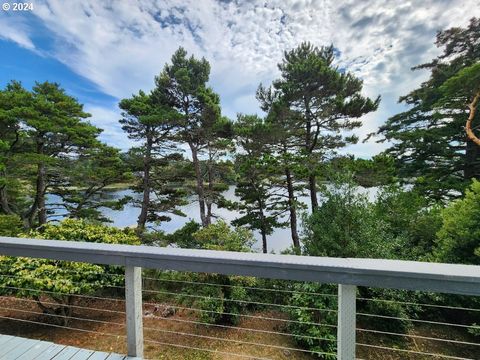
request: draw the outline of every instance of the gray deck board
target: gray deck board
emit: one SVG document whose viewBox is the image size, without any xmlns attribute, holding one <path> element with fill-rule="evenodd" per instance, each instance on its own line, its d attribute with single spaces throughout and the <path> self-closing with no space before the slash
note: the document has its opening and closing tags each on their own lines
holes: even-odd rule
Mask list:
<svg viewBox="0 0 480 360">
<path fill-rule="evenodd" d="M 46 341 L 36 340 L 13 336 L 0 334 L 0 360 L 85 360 L 135 360 L 140 358 L 130 357 L 123 355 L 113 353 L 97 351 L 62 345 Z"/>
<path fill-rule="evenodd" d="M 11 339 L 5 343 L 0 348 L 0 359 L 6 359 L 10 358 L 7 355 L 8 353 L 17 347 L 21 347 L 23 342 L 24 344 L 28 339 L 23 338 L 15 337 Z"/>
<path fill-rule="evenodd" d="M 129 359 L 125 357 L 125 356 L 117 354 L 112 353 L 112 354 L 109 355 L 106 360 L 120 360 Z"/>
<path fill-rule="evenodd" d="M 21 343 L 21 345 L 16 347 L 6 354 L 5 356 L 13 359 L 17 359 L 18 357 L 22 355 L 34 346 L 40 342 L 39 340 L 35 340 L 27 339 Z"/>
<path fill-rule="evenodd" d="M 61 351 L 62 347 L 54 344 L 50 342 L 41 341 L 40 343 L 35 345 L 26 352 L 16 359 L 14 360 L 28 360 L 32 359 L 41 360 L 49 360 L 59 352 Z"/>
<path fill-rule="evenodd" d="M 69 346 L 67 346 L 52 359 L 57 360 L 68 360 L 76 354 L 80 349 L 75 347 Z"/>
<path fill-rule="evenodd" d="M 77 352 L 74 356 L 69 359 L 70 360 L 86 360 L 95 352 L 92 350 L 81 349 L 81 350 Z"/>
<path fill-rule="evenodd" d="M 95 352 L 95 353 L 91 355 L 88 359 L 89 360 L 103 360 L 107 359 L 107 358 L 110 354 L 111 353 L 103 352 Z"/>
</svg>

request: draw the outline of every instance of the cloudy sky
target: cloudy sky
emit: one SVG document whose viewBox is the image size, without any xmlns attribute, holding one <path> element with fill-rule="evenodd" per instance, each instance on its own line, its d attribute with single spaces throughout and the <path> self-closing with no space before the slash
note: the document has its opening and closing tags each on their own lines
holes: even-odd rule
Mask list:
<svg viewBox="0 0 480 360">
<path fill-rule="evenodd" d="M 31 87 L 35 81 L 56 81 L 86 106 L 86 110 L 92 114 L 91 122 L 105 129 L 102 138 L 107 142 L 125 149 L 131 144 L 119 127 L 118 100 L 142 89 L 147 91 L 153 88 L 153 79 L 178 47 L 182 46 L 198 57 L 204 56 L 212 65 L 210 84 L 221 96 L 223 113 L 234 119 L 237 113 L 260 113 L 254 94 L 259 83 L 269 84 L 278 75 L 277 64 L 285 52 L 305 40 L 319 46 L 333 44 L 339 50 L 338 65 L 353 72 L 365 81 L 364 93 L 370 96 L 382 95 L 382 102 L 378 111 L 364 117 L 364 125 L 358 132 L 361 137 L 375 130 L 391 115 L 404 109 L 396 100 L 426 79 L 427 72 L 409 70 L 413 66 L 429 60 L 439 52 L 434 45 L 436 31 L 453 26 L 465 26 L 471 16 L 480 16 L 477 0 L 280 0 L 276 1 L 218 0 L 114 0 L 33 0 L 33 10 L 24 12 L 0 11 L 0 87 L 12 79 L 21 80 L 26 87 Z M 348 151 L 360 157 L 369 157 L 384 149 L 378 143 L 370 142 L 349 147 Z"/>
</svg>

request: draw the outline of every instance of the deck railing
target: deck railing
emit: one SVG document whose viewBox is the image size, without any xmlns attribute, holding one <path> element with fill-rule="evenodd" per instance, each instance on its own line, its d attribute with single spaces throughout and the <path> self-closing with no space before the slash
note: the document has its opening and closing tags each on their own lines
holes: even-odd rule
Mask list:
<svg viewBox="0 0 480 360">
<path fill-rule="evenodd" d="M 376 259 L 330 258 L 216 251 L 105 244 L 63 241 L 0 237 L 0 255 L 72 261 L 94 264 L 125 266 L 125 296 L 126 334 L 128 355 L 132 356 L 143 357 L 144 351 L 142 293 L 142 269 L 153 269 L 240 276 L 273 279 L 334 284 L 338 284 L 338 295 L 337 322 L 337 358 L 343 360 L 356 359 L 356 341 L 357 327 L 357 316 L 368 316 L 368 314 L 358 314 L 356 310 L 357 300 L 369 300 L 356 298 L 357 286 L 379 288 L 412 290 L 476 296 L 480 296 L 480 266 L 473 266 Z M 462 359 L 462 357 L 442 356 L 446 358 Z M 362 345 L 382 348 L 381 345 Z"/>
</svg>

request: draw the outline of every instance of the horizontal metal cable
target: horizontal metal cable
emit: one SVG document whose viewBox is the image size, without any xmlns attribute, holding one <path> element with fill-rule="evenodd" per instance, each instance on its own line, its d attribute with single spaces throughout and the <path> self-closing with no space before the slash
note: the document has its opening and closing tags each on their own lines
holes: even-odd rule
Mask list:
<svg viewBox="0 0 480 360">
<path fill-rule="evenodd" d="M 431 307 L 444 309 L 457 310 L 469 311 L 480 312 L 480 309 L 464 307 L 459 307 L 443 305 L 438 305 L 422 303 L 408 302 L 404 301 L 390 300 L 385 299 L 363 298 L 357 298 L 357 300 L 364 301 L 380 302 L 395 303 L 407 305 L 419 306 L 426 307 Z"/>
<path fill-rule="evenodd" d="M 210 313 L 225 315 L 243 317 L 262 320 L 277 321 L 291 323 L 295 323 L 305 325 L 322 326 L 336 328 L 337 326 L 335 325 L 319 323 L 309 322 L 305 322 L 292 320 L 284 319 L 269 317 L 258 316 L 245 314 L 238 314 L 226 312 L 220 312 L 211 310 L 207 310 L 196 308 L 179 306 L 175 305 L 167 305 L 173 308 L 184 310 L 203 312 Z M 156 306 L 159 304 L 144 302 L 144 305 Z"/>
<path fill-rule="evenodd" d="M 210 349 L 191 346 L 162 342 L 161 341 L 145 339 L 144 341 L 147 342 L 156 344 L 160 345 L 169 346 L 186 349 L 192 350 L 209 352 L 211 353 L 224 355 L 249 359 L 260 360 L 273 360 L 273 359 L 255 356 L 253 355 L 240 354 Z"/>
<path fill-rule="evenodd" d="M 422 339 L 426 340 L 437 341 L 446 342 L 464 345 L 473 346 L 480 346 L 480 343 L 475 343 L 457 340 L 441 338 L 436 338 L 419 335 L 405 334 L 398 333 L 392 332 L 387 332 L 378 330 L 374 330 L 359 328 L 355 329 L 358 331 L 376 333 L 386 335 L 400 336 L 405 337 Z"/>
<path fill-rule="evenodd" d="M 269 317 L 257 316 L 245 314 L 237 314 L 225 312 L 221 312 L 210 310 L 206 310 L 197 308 L 180 306 L 168 304 L 168 306 L 178 309 L 184 310 L 227 315 L 234 316 L 250 318 L 262 320 L 271 320 L 283 322 L 319 326 L 331 327 L 336 328 L 336 325 L 328 324 L 323 324 L 311 322 L 303 322 L 299 321 L 276 318 Z M 72 294 L 42 290 L 25 288 L 14 287 L 6 286 L 2 286 L 1 288 L 6 288 L 19 290 L 23 290 L 35 292 L 41 292 L 50 294 L 61 295 L 65 295 L 83 298 L 99 300 L 115 301 L 124 303 L 126 299 L 121 299 L 106 297 L 91 296 L 76 294 Z M 143 302 L 144 305 L 157 306 L 159 305 L 157 303 Z"/>
<path fill-rule="evenodd" d="M 82 282 L 70 281 L 72 280 L 64 279 L 51 279 L 35 278 L 30 279 L 40 281 L 45 280 L 54 283 L 68 284 L 75 285 L 83 286 L 86 285 L 90 285 L 94 282 L 86 280 Z M 121 286 L 104 284 L 99 283 L 98 285 L 102 287 L 125 289 L 125 286 Z M 5 277 L 23 279 L 25 278 L 19 275 L 0 275 L 0 277 Z"/>
<path fill-rule="evenodd" d="M 292 337 L 335 342 L 335 339 L 324 338 L 304 335 L 296 335 L 288 333 L 258 329 L 248 328 L 244 328 L 232 326 L 217 324 L 210 324 L 198 321 L 164 317 L 153 315 L 144 315 L 143 317 L 147 319 L 151 318 L 168 321 L 172 321 L 206 326 L 245 331 L 262 333 Z M 68 305 L 69 307 L 76 308 L 84 310 L 89 310 L 93 311 L 113 313 L 118 314 L 125 315 L 125 311 L 121 311 L 106 309 L 90 307 L 75 305 Z M 36 300 L 21 298 L 17 298 L 5 296 L 0 296 L 0 299 L 5 299 L 26 302 L 35 304 L 38 302 Z M 61 304 L 57 303 L 48 302 L 42 301 L 42 304 L 47 305 L 54 305 L 61 306 Z M 219 315 L 224 313 L 218 312 Z M 16 308 L 11 310 L 17 310 Z M 320 323 L 315 325 L 321 325 Z"/>
<path fill-rule="evenodd" d="M 230 342 L 239 344 L 243 344 L 252 346 L 267 347 L 283 350 L 302 352 L 311 354 L 322 355 L 330 355 L 329 353 L 302 349 L 281 346 L 277 345 L 261 343 L 231 339 L 220 337 L 216 337 L 212 336 L 195 334 L 163 329 L 147 327 L 144 327 L 145 330 L 149 330 L 162 332 L 177 335 L 194 337 L 211 340 L 220 341 Z"/>
<path fill-rule="evenodd" d="M 125 324 L 121 323 L 105 321 L 92 319 L 76 317 L 72 316 L 56 314 L 52 314 L 48 313 L 31 311 L 27 310 L 17 309 L 5 307 L 1 307 L 0 311 L 4 310 L 13 311 L 17 311 L 19 312 L 33 314 L 45 316 L 54 317 L 66 318 L 75 320 L 92 322 L 105 324 L 114 325 L 125 327 Z"/>
<path fill-rule="evenodd" d="M 230 299 L 217 297 L 213 297 L 200 295 L 195 295 L 183 293 L 163 291 L 159 290 L 141 290 L 145 293 L 150 293 L 176 296 L 183 297 L 198 298 L 206 300 L 217 300 L 221 301 L 241 303 L 246 304 L 252 304 L 262 306 L 268 306 L 290 308 L 294 309 L 298 309 L 310 311 L 337 312 L 337 310 L 331 309 L 323 309 L 306 307 L 302 307 L 291 305 L 276 304 L 234 299 Z M 59 279 L 48 280 L 54 282 L 60 282 L 64 283 L 66 282 L 73 285 L 85 285 L 82 283 L 70 281 L 66 281 Z M 125 289 L 125 286 L 104 285 L 102 284 L 103 287 Z"/>
<path fill-rule="evenodd" d="M 105 297 L 91 296 L 79 294 L 74 294 L 61 292 L 57 292 L 45 290 L 26 288 L 16 287 L 10 286 L 6 286 L 0 285 L 0 289 L 6 289 L 23 290 L 27 291 L 45 293 L 49 294 L 64 295 L 73 296 L 83 298 L 87 298 L 99 300 L 107 300 L 112 301 L 125 302 L 125 299 L 113 298 L 109 297 Z"/>
<path fill-rule="evenodd" d="M 295 334 L 266 330 L 249 328 L 239 327 L 226 325 L 216 324 L 211 324 L 198 321 L 181 319 L 175 318 L 169 318 L 160 316 L 150 315 L 144 315 L 143 317 L 147 319 L 152 318 L 167 321 L 171 321 L 199 325 L 211 327 L 216 327 L 235 330 L 254 332 L 292 337 L 298 338 L 302 338 L 314 340 L 329 341 L 336 342 L 336 340 L 328 338 L 317 337 L 305 335 L 295 335 Z"/>
<path fill-rule="evenodd" d="M 460 324 L 449 323 L 445 322 L 441 322 L 426 320 L 408 318 L 404 318 L 391 316 L 374 314 L 364 313 L 357 313 L 358 316 L 376 317 L 379 318 L 389 319 L 393 320 L 410 321 L 414 322 L 431 324 L 436 325 L 449 326 L 465 328 L 477 328 L 477 326 L 473 326 Z"/>
<path fill-rule="evenodd" d="M 16 318 L 4 316 L 0 316 L 0 319 L 4 319 L 22 322 L 29 323 L 46 326 L 71 330 L 76 331 L 91 333 L 97 334 L 105 336 L 109 336 L 126 338 L 126 336 L 124 335 L 115 334 L 100 332 L 92 330 L 89 330 L 71 327 L 69 326 L 65 326 L 53 324 L 44 323 L 30 320 Z"/>
<path fill-rule="evenodd" d="M 267 288 L 263 287 L 245 286 L 244 285 L 220 284 L 205 282 L 168 279 L 163 279 L 147 277 L 142 277 L 142 279 L 147 280 L 151 280 L 161 282 L 166 282 L 183 283 L 193 285 L 203 285 L 221 287 L 239 287 L 250 290 L 255 290 L 266 291 L 287 293 L 294 294 L 299 294 L 319 296 L 332 297 L 339 297 L 335 294 L 331 294 L 312 292 L 298 291 L 294 290 L 276 289 Z"/>
<path fill-rule="evenodd" d="M 375 348 L 385 350 L 402 352 L 420 355 L 422 355 L 434 357 L 439 357 L 448 359 L 463 360 L 474 360 L 476 359 L 460 357 L 453 356 L 434 353 L 430 353 L 418 351 L 410 350 L 406 349 L 392 348 L 376 345 L 366 344 L 360 343 L 356 343 L 357 346 L 361 346 Z"/>
<path fill-rule="evenodd" d="M 68 307 L 69 307 L 88 310 L 105 312 L 121 314 L 125 314 L 125 311 L 121 311 L 106 309 L 90 307 L 75 305 L 68 305 Z M 19 298 L 7 296 L 1 296 L 0 294 L 0 299 L 6 299 L 18 301 L 37 303 L 37 301 L 35 300 L 23 298 Z M 41 301 L 42 304 L 47 305 L 55 305 L 60 306 L 62 305 L 58 303 Z"/>
<path fill-rule="evenodd" d="M 260 302 L 243 300 L 223 298 L 219 297 L 215 297 L 200 295 L 195 295 L 183 293 L 172 292 L 156 290 L 142 290 L 145 292 L 157 294 L 170 295 L 176 296 L 183 297 L 197 298 L 207 300 L 216 300 L 221 301 L 241 303 L 246 304 L 250 304 L 262 306 L 269 306 L 287 308 L 304 310 L 311 311 L 330 312 L 337 313 L 337 310 L 329 309 L 325 309 L 306 307 L 291 305 L 277 304 Z"/>
</svg>

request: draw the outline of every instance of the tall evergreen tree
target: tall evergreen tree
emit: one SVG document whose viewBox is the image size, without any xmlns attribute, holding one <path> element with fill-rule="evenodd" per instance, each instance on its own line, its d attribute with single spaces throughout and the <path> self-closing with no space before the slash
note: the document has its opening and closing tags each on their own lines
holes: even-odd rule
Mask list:
<svg viewBox="0 0 480 360">
<path fill-rule="evenodd" d="M 162 103 L 154 102 L 151 96 L 141 91 L 130 98 L 121 100 L 119 105 L 123 112 L 120 122 L 123 130 L 127 133 L 129 138 L 140 143 L 140 146 L 131 150 L 129 158 L 134 158 L 137 165 L 133 166 L 133 170 L 141 175 L 141 183 L 138 188 L 142 195 L 142 199 L 139 205 L 141 209 L 137 222 L 137 228 L 139 232 L 144 231 L 147 221 L 168 220 L 157 213 L 162 213 L 175 211 L 176 206 L 181 203 L 182 192 L 173 190 L 169 195 L 169 200 L 165 199 L 165 185 L 162 181 L 161 191 L 158 193 L 158 179 L 154 179 L 154 173 L 160 174 L 164 171 L 156 168 L 168 166 L 170 160 L 179 157 L 176 146 L 172 139 L 176 130 L 175 120 L 178 115 L 176 111 Z M 152 199 L 152 194 L 156 191 L 156 199 Z"/>
<path fill-rule="evenodd" d="M 432 200 L 442 200 L 459 196 L 473 178 L 480 178 L 480 147 L 466 137 L 465 124 L 469 111 L 466 105 L 469 101 L 460 87 L 455 88 L 460 96 L 451 101 L 440 101 L 444 94 L 442 85 L 461 71 L 461 70 L 480 62 L 480 18 L 472 18 L 467 28 L 453 28 L 441 31 L 437 35 L 436 46 L 443 48 L 443 53 L 428 63 L 417 66 L 413 70 L 424 69 L 431 71 L 430 78 L 417 89 L 400 98 L 400 102 L 409 105 L 409 109 L 390 118 L 380 129 L 378 133 L 393 144 L 386 152 L 396 159 L 400 177 L 407 183 L 413 184 L 418 191 Z M 480 116 L 478 112 L 472 120 L 472 129 L 479 125 Z"/>
<path fill-rule="evenodd" d="M 160 103 L 165 103 L 172 107 L 180 114 L 180 119 L 175 123 L 179 128 L 177 135 L 177 140 L 187 145 L 190 151 L 195 173 L 196 191 L 198 197 L 200 216 L 202 225 L 206 226 L 211 223 L 211 217 L 208 213 L 207 197 L 205 187 L 204 175 L 201 166 L 202 153 L 208 148 L 208 142 L 213 129 L 221 118 L 220 113 L 219 97 L 207 84 L 210 72 L 210 65 L 203 57 L 200 61 L 192 56 L 188 57 L 185 49 L 180 48 L 172 55 L 171 64 L 166 64 L 160 75 L 155 78 L 156 86 L 154 97 Z"/>
<path fill-rule="evenodd" d="M 21 150 L 24 138 L 24 133 L 21 128 L 21 110 L 30 98 L 30 93 L 21 86 L 20 82 L 12 81 L 2 90 L 0 90 L 0 207 L 2 212 L 9 215 L 18 215 L 23 212 L 20 193 L 21 185 L 19 181 L 19 167 L 15 163 Z"/>
<path fill-rule="evenodd" d="M 284 207 L 288 214 L 293 245 L 296 250 L 300 250 L 300 241 L 298 231 L 298 209 L 305 205 L 297 200 L 297 196 L 302 189 L 302 185 L 299 181 L 304 168 L 305 158 L 305 153 L 297 151 L 302 144 L 301 135 L 303 133 L 302 122 L 302 117 L 300 113 L 291 109 L 284 100 L 279 92 L 271 88 L 265 88 L 260 85 L 257 94 L 257 98 L 260 102 L 262 110 L 267 112 L 267 121 L 271 130 L 271 137 L 269 140 L 269 151 L 272 156 L 270 159 L 270 166 L 276 177 L 276 185 L 284 191 L 285 202 Z"/>
<path fill-rule="evenodd" d="M 22 88 L 20 84 L 13 82 L 6 88 L 6 95 L 18 100 L 14 106 L 2 103 L 2 111 L 9 113 L 6 117 L 17 122 L 15 133 L 15 144 L 19 144 L 16 154 L 9 153 L 10 166 L 6 170 L 15 173 L 18 179 L 31 183 L 33 191 L 28 195 L 32 200 L 26 209 L 21 209 L 21 215 L 27 227 L 46 224 L 48 214 L 46 200 L 47 191 L 62 175 L 63 168 L 59 165 L 62 160 L 79 154 L 84 150 L 99 143 L 97 137 L 101 130 L 84 121 L 90 114 L 83 112 L 83 106 L 76 99 L 68 95 L 58 84 L 49 82 L 37 83 L 30 92 Z M 8 198 L 8 188 L 2 195 L 3 206 Z"/>
<path fill-rule="evenodd" d="M 356 136 L 344 136 L 341 131 L 354 129 L 361 126 L 362 122 L 358 120 L 361 116 L 377 109 L 380 99 L 372 100 L 361 95 L 363 82 L 352 74 L 343 71 L 334 65 L 335 52 L 333 46 L 317 48 L 308 42 L 304 42 L 294 49 L 285 53 L 283 61 L 278 66 L 281 73 L 281 78 L 274 82 L 274 88 L 279 91 L 284 100 L 291 109 L 301 114 L 303 131 L 300 135 L 302 139 L 300 151 L 305 154 L 306 172 L 311 201 L 312 211 L 318 208 L 317 187 L 316 177 L 319 170 L 319 164 L 324 158 L 338 149 L 358 140 Z"/>
<path fill-rule="evenodd" d="M 235 124 L 235 139 L 239 150 L 235 158 L 235 166 L 238 177 L 234 194 L 241 200 L 234 206 L 243 215 L 233 221 L 233 225 L 247 225 L 250 229 L 259 231 L 262 238 L 262 253 L 268 253 L 267 236 L 272 234 L 275 228 L 282 227 L 286 225 L 280 218 L 284 211 L 283 200 L 277 190 L 274 182 L 275 176 L 272 172 L 272 159 L 269 153 L 269 140 L 271 136 L 270 128 L 263 119 L 255 115 L 239 115 Z"/>
</svg>

